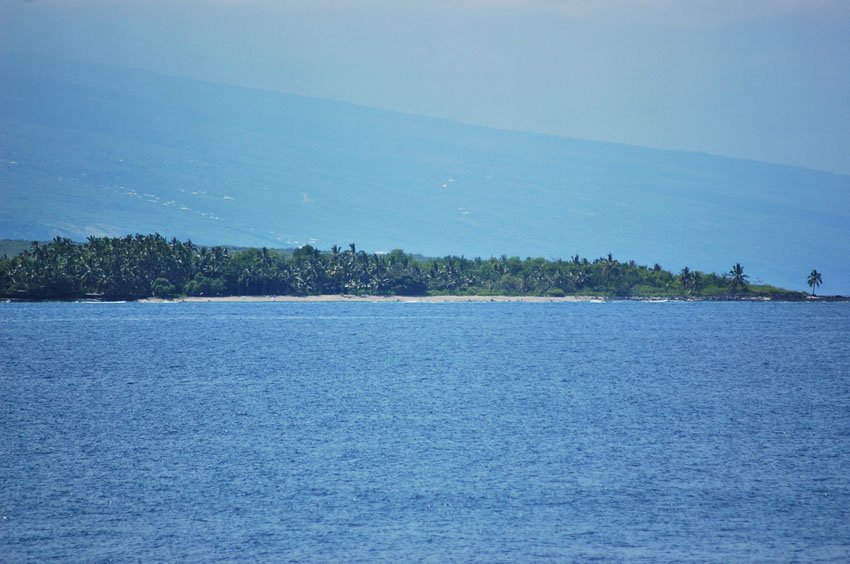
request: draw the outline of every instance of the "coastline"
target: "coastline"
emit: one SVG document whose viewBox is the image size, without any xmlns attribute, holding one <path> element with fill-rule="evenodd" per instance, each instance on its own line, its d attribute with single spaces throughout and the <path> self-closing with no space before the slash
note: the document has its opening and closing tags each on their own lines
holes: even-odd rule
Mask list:
<svg viewBox="0 0 850 564">
<path fill-rule="evenodd" d="M 172 303 L 279 302 L 302 303 L 335 302 L 368 303 L 503 303 L 510 302 L 533 303 L 569 303 L 588 302 L 592 303 L 624 301 L 659 302 L 701 302 L 705 301 L 750 302 L 837 302 L 850 301 L 847 296 L 806 296 L 800 299 L 790 299 L 774 296 L 702 297 L 629 297 L 575 296 L 554 297 L 542 296 L 507 296 L 503 295 L 483 296 L 472 295 L 468 296 L 453 295 L 431 296 L 376 296 L 370 295 L 360 296 L 341 294 L 328 295 L 296 296 L 291 295 L 199 297 L 184 296 L 170 299 L 146 298 L 135 300 L 141 303 Z"/>
<path fill-rule="evenodd" d="M 794 295 L 767 296 L 763 295 L 721 296 L 633 296 L 629 297 L 615 296 L 564 296 L 560 297 L 546 296 L 474 295 L 404 296 L 394 294 L 389 296 L 336 294 L 303 296 L 281 295 L 247 296 L 225 296 L 209 297 L 181 296 L 167 299 L 151 297 L 141 298 L 114 296 L 89 296 L 78 298 L 54 299 L 25 298 L 4 296 L 0 299 L 0 303 L 55 302 L 153 303 L 261 303 L 279 302 L 288 303 L 440 303 L 583 303 L 640 302 L 660 303 L 669 302 L 781 302 L 814 303 L 850 302 L 850 296 L 815 296 L 799 293 Z"/>
<path fill-rule="evenodd" d="M 144 303 L 203 303 L 226 302 L 293 302 L 297 303 L 320 302 L 364 302 L 387 303 L 467 303 L 490 302 L 556 303 L 561 302 L 581 302 L 600 301 L 605 298 L 585 296 L 549 297 L 535 296 L 385 296 L 360 296 L 337 294 L 333 295 L 297 296 L 234 296 L 212 297 L 181 297 L 172 299 L 146 298 L 137 301 Z"/>
</svg>

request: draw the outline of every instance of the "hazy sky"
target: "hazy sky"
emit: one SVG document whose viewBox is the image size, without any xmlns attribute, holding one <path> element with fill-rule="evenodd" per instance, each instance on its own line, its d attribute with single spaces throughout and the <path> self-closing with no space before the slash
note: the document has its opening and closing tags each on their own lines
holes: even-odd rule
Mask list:
<svg viewBox="0 0 850 564">
<path fill-rule="evenodd" d="M 693 150 L 850 173 L 850 2 L 843 0 L 447 0 L 347 0 L 0 0 L 0 49 L 54 55 L 148 69 L 164 73 L 324 97 L 484 125 L 665 148 Z"/>
</svg>

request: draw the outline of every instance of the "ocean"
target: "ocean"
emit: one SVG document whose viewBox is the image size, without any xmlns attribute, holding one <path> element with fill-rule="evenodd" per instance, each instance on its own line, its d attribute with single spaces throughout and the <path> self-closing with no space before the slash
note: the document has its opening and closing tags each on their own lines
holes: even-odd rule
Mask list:
<svg viewBox="0 0 850 564">
<path fill-rule="evenodd" d="M 850 303 L 638 302 L 578 303 L 413 303 L 10 303 L 0 307 L 0 561 L 585 561 L 850 561 Z"/>
</svg>

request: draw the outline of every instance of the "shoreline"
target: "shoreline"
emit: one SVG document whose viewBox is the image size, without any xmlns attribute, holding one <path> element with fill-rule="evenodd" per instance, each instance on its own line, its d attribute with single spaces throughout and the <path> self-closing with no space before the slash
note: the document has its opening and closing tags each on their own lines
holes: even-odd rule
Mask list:
<svg viewBox="0 0 850 564">
<path fill-rule="evenodd" d="M 211 297 L 181 297 L 172 299 L 146 298 L 137 301 L 141 303 L 210 303 L 233 302 L 286 302 L 303 303 L 326 302 L 419 303 L 462 303 L 507 302 L 544 303 L 602 301 L 606 298 L 578 296 L 555 297 L 535 296 L 359 296 L 339 294 L 332 295 L 298 296 L 233 296 Z"/>
<path fill-rule="evenodd" d="M 56 299 L 13 298 L 7 296 L 0 298 L 0 303 L 68 302 L 73 303 L 97 302 L 104 303 L 229 303 L 269 303 L 273 302 L 292 303 L 495 303 L 584 303 L 639 302 L 661 303 L 670 302 L 766 302 L 813 303 L 850 302 L 850 296 L 820 296 L 800 295 L 791 297 L 787 296 L 714 296 L 710 297 L 690 296 L 644 296 L 622 297 L 600 296 L 565 296 L 561 297 L 543 296 L 471 295 L 408 296 L 392 295 L 388 296 L 335 294 L 301 296 L 283 295 L 247 296 L 218 296 L 214 297 L 192 296 L 181 296 L 167 299 L 150 297 L 142 298 L 111 296 L 89 296 L 78 298 Z"/>
<path fill-rule="evenodd" d="M 628 301 L 651 302 L 716 302 L 720 301 L 733 302 L 800 302 L 805 303 L 850 301 L 847 296 L 807 296 L 802 299 L 789 299 L 780 297 L 760 296 L 718 297 L 625 297 L 579 296 L 552 297 L 546 296 L 465 296 L 455 295 L 433 296 L 359 296 L 343 294 L 328 295 L 298 296 L 285 295 L 279 296 L 242 296 L 196 297 L 183 296 L 171 299 L 147 298 L 136 300 L 141 303 L 224 303 L 228 302 L 249 303 L 253 302 L 316 303 L 326 302 L 377 303 L 506 303 L 510 302 L 525 303 L 595 303 Z"/>
</svg>

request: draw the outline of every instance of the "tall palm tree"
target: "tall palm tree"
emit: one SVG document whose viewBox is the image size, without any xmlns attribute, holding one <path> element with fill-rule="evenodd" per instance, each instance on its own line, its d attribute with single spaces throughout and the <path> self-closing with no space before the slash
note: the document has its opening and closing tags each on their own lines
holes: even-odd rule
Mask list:
<svg viewBox="0 0 850 564">
<path fill-rule="evenodd" d="M 605 277 L 605 282 L 606 286 L 609 284 L 610 278 L 612 274 L 617 275 L 619 274 L 619 270 L 620 262 L 613 258 L 611 252 L 604 258 L 600 259 L 601 268 L 603 273 Z"/>
<path fill-rule="evenodd" d="M 691 271 L 691 277 L 690 286 L 692 291 L 697 292 L 701 289 L 703 281 L 702 276 L 699 271 Z"/>
<path fill-rule="evenodd" d="M 691 284 L 693 279 L 693 273 L 687 265 L 682 270 L 679 277 L 681 285 L 683 289 L 690 289 Z"/>
<path fill-rule="evenodd" d="M 822 274 L 815 269 L 813 269 L 809 275 L 807 281 L 808 285 L 812 288 L 812 296 L 815 296 L 815 289 L 822 284 Z"/>
<path fill-rule="evenodd" d="M 730 277 L 729 284 L 733 292 L 737 291 L 739 287 L 746 288 L 747 285 L 748 275 L 744 274 L 743 266 L 739 263 L 736 263 L 729 272 Z"/>
</svg>

